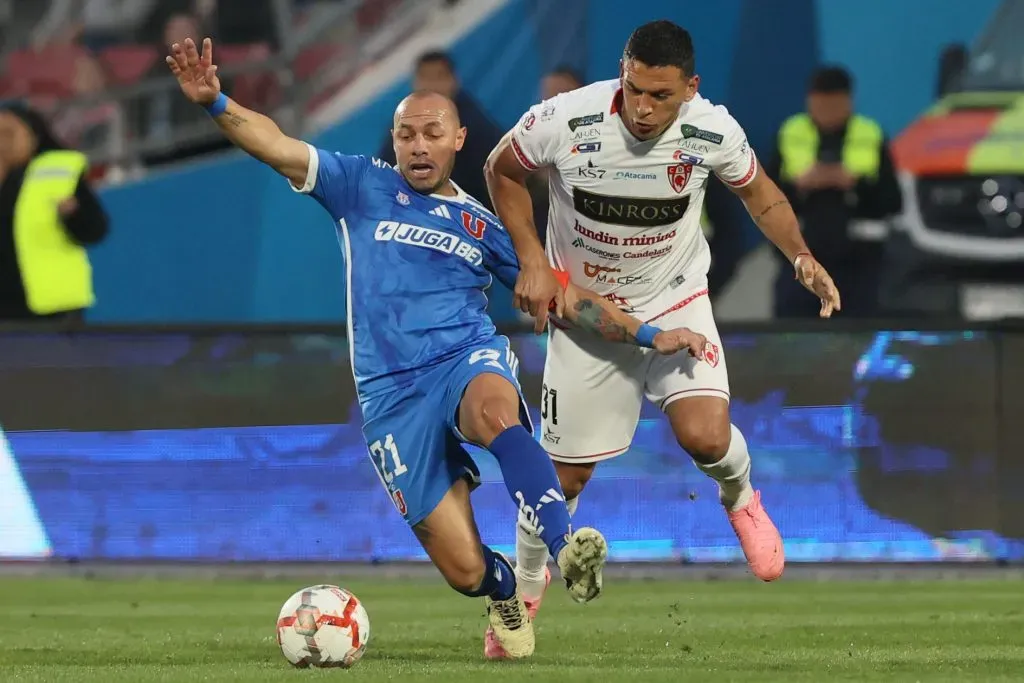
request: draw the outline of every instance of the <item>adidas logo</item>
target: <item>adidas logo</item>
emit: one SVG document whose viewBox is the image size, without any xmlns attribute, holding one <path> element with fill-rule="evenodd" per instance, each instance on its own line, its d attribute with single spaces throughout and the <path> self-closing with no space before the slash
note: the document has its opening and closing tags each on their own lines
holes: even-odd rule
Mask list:
<svg viewBox="0 0 1024 683">
<path fill-rule="evenodd" d="M 535 509 L 538 510 L 544 505 L 556 501 L 564 501 L 564 499 L 560 493 L 554 489 L 550 487 L 540 499 L 539 503 L 536 505 Z"/>
<path fill-rule="evenodd" d="M 577 248 L 581 248 L 584 246 L 584 242 L 582 238 L 578 238 L 572 242 L 572 246 L 576 247 Z"/>
<path fill-rule="evenodd" d="M 452 218 L 446 205 L 440 205 L 428 212 L 432 215 L 444 218 Z"/>
</svg>

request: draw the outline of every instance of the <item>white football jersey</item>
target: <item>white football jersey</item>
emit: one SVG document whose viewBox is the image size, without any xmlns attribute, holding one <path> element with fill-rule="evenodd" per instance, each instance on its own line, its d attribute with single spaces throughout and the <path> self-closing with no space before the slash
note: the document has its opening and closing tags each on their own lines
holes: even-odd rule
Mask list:
<svg viewBox="0 0 1024 683">
<path fill-rule="evenodd" d="M 568 272 L 572 281 L 601 294 L 648 321 L 679 302 L 680 295 L 705 282 L 711 254 L 700 226 L 705 187 L 710 171 L 731 187 L 743 187 L 755 178 L 758 164 L 741 127 L 723 106 L 717 106 L 698 95 L 682 106 L 676 122 L 657 140 L 639 141 L 629 133 L 618 114 L 622 97 L 618 79 L 593 84 L 539 103 L 526 112 L 512 132 L 511 146 L 520 163 L 529 170 L 549 167 L 550 204 L 547 231 L 547 252 L 552 266 Z"/>
</svg>

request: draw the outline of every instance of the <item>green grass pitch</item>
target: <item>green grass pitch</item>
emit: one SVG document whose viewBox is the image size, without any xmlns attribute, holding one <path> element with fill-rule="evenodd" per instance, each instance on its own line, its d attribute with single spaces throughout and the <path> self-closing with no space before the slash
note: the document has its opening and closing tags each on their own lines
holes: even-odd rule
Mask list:
<svg viewBox="0 0 1024 683">
<path fill-rule="evenodd" d="M 554 583 L 537 622 L 538 646 L 532 660 L 491 664 L 482 659 L 483 602 L 462 598 L 436 580 L 351 581 L 327 576 L 295 581 L 0 578 L 0 681 L 91 683 L 178 681 L 434 681 L 441 683 L 488 681 L 532 682 L 695 681 L 817 682 L 832 681 L 1024 681 L 1024 586 L 1017 581 L 781 582 L 767 586 L 754 581 L 606 581 L 606 594 L 590 605 L 575 606 Z M 339 583 L 354 591 L 366 605 L 371 621 L 371 638 L 366 656 L 351 670 L 292 670 L 278 651 L 273 629 L 279 606 L 295 589 L 318 582 Z"/>
</svg>

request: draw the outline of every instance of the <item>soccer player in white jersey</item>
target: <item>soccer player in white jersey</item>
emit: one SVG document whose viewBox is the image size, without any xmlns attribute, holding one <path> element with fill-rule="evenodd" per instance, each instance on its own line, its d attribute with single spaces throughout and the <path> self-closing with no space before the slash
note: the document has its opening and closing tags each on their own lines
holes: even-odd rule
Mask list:
<svg viewBox="0 0 1024 683">
<path fill-rule="evenodd" d="M 707 294 L 710 251 L 698 223 L 708 174 L 714 173 L 739 196 L 761 230 L 793 263 L 796 276 L 821 302 L 820 316 L 827 317 L 840 308 L 840 296 L 827 272 L 808 251 L 792 208 L 781 191 L 761 170 L 742 129 L 724 107 L 714 105 L 699 94 L 692 41 L 688 31 L 666 20 L 637 27 L 625 47 L 618 79 L 598 82 L 532 106 L 492 153 L 485 170 L 493 203 L 513 239 L 522 267 L 515 289 L 515 304 L 535 317 L 538 334 L 547 323 L 549 304 L 554 300 L 556 314 L 562 309 L 561 290 L 551 268 L 568 272 L 573 282 L 597 291 L 644 321 L 699 330 L 708 337 L 702 362 L 677 356 L 661 358 L 641 350 L 590 339 L 555 320 L 550 333 L 542 399 L 543 445 L 555 462 L 571 513 L 597 464 L 630 448 L 644 396 L 666 413 L 679 444 L 719 487 L 720 498 L 753 574 L 766 582 L 779 578 L 785 565 L 782 540 L 750 482 L 751 461 L 743 435 L 730 421 L 728 380 L 725 357 Z M 535 613 L 549 579 L 545 545 L 520 523 L 517 538 L 517 574 L 531 613 Z M 540 168 L 549 168 L 550 209 L 546 254 L 539 241 L 524 180 Z M 488 634 L 485 651 L 490 658 L 502 658 L 501 646 Z"/>
</svg>

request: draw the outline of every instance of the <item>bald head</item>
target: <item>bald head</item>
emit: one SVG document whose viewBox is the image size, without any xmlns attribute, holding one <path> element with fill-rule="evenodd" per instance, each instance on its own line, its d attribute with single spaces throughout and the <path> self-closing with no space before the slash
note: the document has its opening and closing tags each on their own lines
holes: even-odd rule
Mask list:
<svg viewBox="0 0 1024 683">
<path fill-rule="evenodd" d="M 442 94 L 427 90 L 418 90 L 405 97 L 397 106 L 394 115 L 394 122 L 396 129 L 402 117 L 411 116 L 436 115 L 453 122 L 456 128 L 461 126 L 457 107 L 452 99 Z"/>
<path fill-rule="evenodd" d="M 449 181 L 457 152 L 462 149 L 467 131 L 461 126 L 456 106 L 452 100 L 446 96 L 432 91 L 417 91 L 403 99 L 395 110 L 392 133 L 396 158 L 400 172 L 415 190 L 427 194 L 438 192 L 455 193 Z"/>
</svg>

